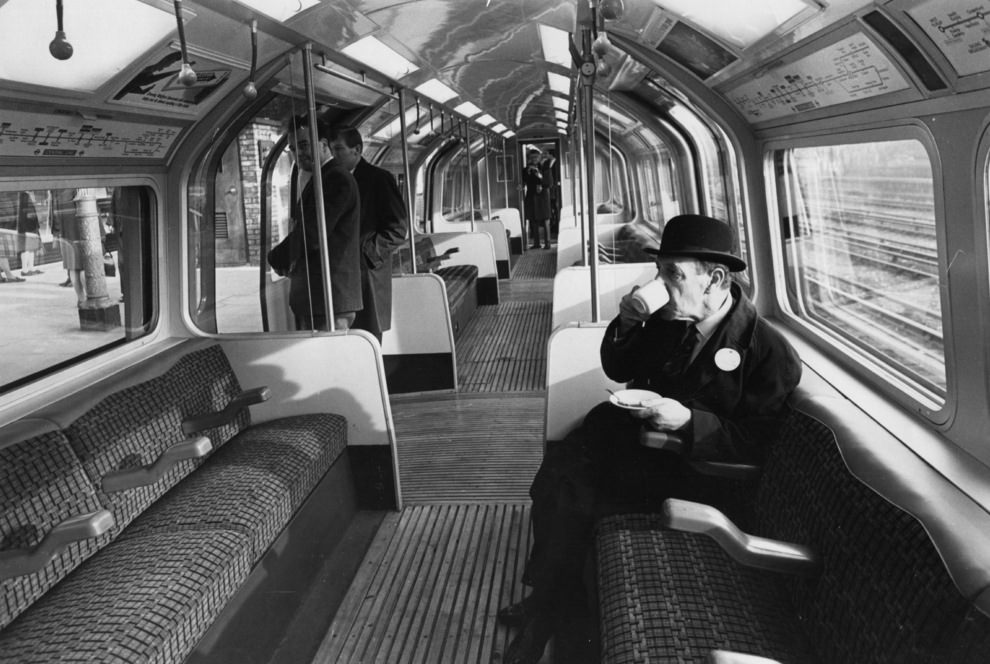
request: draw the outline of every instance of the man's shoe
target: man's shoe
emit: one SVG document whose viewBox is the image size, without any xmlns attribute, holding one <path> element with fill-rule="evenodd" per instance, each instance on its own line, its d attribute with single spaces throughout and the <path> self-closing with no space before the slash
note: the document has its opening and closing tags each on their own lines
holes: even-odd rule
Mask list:
<svg viewBox="0 0 990 664">
<path fill-rule="evenodd" d="M 507 606 L 500 609 L 497 614 L 498 621 L 502 624 L 511 627 L 521 627 L 526 623 L 529 616 L 529 609 L 526 598 L 518 602 Z"/>
<path fill-rule="evenodd" d="M 538 615 L 528 621 L 518 636 L 510 643 L 505 652 L 503 659 L 503 664 L 537 664 L 541 658 L 548 642 L 552 636 L 551 621 L 546 615 Z"/>
<path fill-rule="evenodd" d="M 538 244 L 534 244 L 529 247 L 531 249 L 539 249 L 540 247 L 541 246 L 537 243 Z"/>
</svg>

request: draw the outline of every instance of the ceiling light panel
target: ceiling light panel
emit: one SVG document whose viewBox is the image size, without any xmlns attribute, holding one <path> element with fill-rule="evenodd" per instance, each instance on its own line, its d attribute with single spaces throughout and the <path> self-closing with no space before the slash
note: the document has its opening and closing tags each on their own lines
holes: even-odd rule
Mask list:
<svg viewBox="0 0 990 664">
<path fill-rule="evenodd" d="M 491 129 L 497 132 L 503 132 L 507 131 L 508 128 L 503 124 L 499 123 L 492 126 Z"/>
<path fill-rule="evenodd" d="M 564 31 L 547 25 L 539 24 L 539 30 L 544 59 L 548 62 L 570 69 L 572 62 L 569 45 L 570 35 Z"/>
<path fill-rule="evenodd" d="M 279 21 L 284 21 L 305 10 L 320 3 L 320 0 L 239 0 L 240 3 L 247 5 Z"/>
<path fill-rule="evenodd" d="M 130 65 L 153 45 L 159 42 L 176 29 L 175 14 L 150 5 L 129 0 L 106 0 L 102 2 L 81 2 L 65 3 L 64 16 L 67 37 L 73 47 L 73 58 L 66 60 L 56 60 L 47 50 L 56 26 L 55 21 L 54 3 L 35 0 L 10 0 L 6 3 L 0 2 L 0 78 L 25 83 L 79 91 L 94 91 Z M 112 46 L 108 41 L 108 35 L 113 35 Z"/>
<path fill-rule="evenodd" d="M 372 68 L 393 79 L 400 79 L 418 69 L 416 65 L 398 53 L 373 36 L 369 35 L 343 48 L 342 53 Z"/>
<path fill-rule="evenodd" d="M 415 91 L 439 103 L 444 103 L 458 96 L 458 93 L 439 80 L 434 78 L 427 81 L 416 87 Z"/>
<path fill-rule="evenodd" d="M 551 99 L 554 108 L 568 113 L 570 106 L 569 101 L 565 99 L 559 97 L 553 96 Z"/>
<path fill-rule="evenodd" d="M 484 126 L 490 125 L 496 122 L 495 118 L 489 114 L 485 114 L 475 118 L 476 122 Z"/>
<path fill-rule="evenodd" d="M 552 91 L 568 96 L 570 92 L 570 78 L 551 72 L 547 72 L 549 86 Z"/>
<path fill-rule="evenodd" d="M 481 113 L 481 109 L 471 102 L 463 102 L 452 109 L 456 112 L 469 118 Z"/>
</svg>

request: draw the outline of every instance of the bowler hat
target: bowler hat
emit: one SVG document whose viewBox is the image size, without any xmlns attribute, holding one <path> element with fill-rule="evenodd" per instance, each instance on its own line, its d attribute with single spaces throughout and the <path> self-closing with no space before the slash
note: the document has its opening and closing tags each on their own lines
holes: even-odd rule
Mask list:
<svg viewBox="0 0 990 664">
<path fill-rule="evenodd" d="M 686 257 L 701 260 L 722 263 L 734 272 L 746 269 L 746 263 L 739 257 L 734 249 L 733 231 L 728 224 L 713 218 L 701 215 L 686 214 L 673 217 L 666 224 L 663 230 L 659 249 L 647 248 L 646 252 L 662 258 L 666 257 L 675 258 Z"/>
</svg>

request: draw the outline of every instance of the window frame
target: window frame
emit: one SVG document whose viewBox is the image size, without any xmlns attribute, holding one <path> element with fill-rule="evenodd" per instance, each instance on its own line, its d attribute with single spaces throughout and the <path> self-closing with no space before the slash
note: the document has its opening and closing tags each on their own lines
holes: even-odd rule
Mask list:
<svg viewBox="0 0 990 664">
<path fill-rule="evenodd" d="M 847 131 L 790 136 L 766 141 L 762 147 L 767 209 L 769 213 L 775 298 L 785 324 L 813 344 L 820 352 L 879 393 L 888 397 L 937 426 L 947 425 L 958 401 L 953 342 L 952 313 L 947 280 L 947 245 L 943 174 L 936 139 L 921 121 L 909 120 L 894 125 L 855 128 Z M 785 260 L 786 249 L 782 232 L 782 222 L 786 213 L 779 204 L 781 194 L 774 166 L 775 152 L 801 148 L 827 147 L 906 140 L 917 141 L 928 155 L 932 173 L 935 234 L 937 254 L 946 388 L 943 400 L 939 403 L 939 397 L 888 362 L 882 360 L 819 321 L 806 317 L 792 308 L 788 294 L 788 267 Z"/>
</svg>

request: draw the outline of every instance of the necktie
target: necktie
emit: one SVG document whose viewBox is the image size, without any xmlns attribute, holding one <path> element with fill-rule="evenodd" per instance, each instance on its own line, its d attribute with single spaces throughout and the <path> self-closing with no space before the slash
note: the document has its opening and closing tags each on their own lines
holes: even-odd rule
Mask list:
<svg viewBox="0 0 990 664">
<path fill-rule="evenodd" d="M 677 376 L 683 373 L 689 365 L 700 334 L 695 325 L 692 323 L 687 325 L 680 343 L 674 350 L 664 365 L 662 370 L 667 375 L 672 377 Z"/>
</svg>

